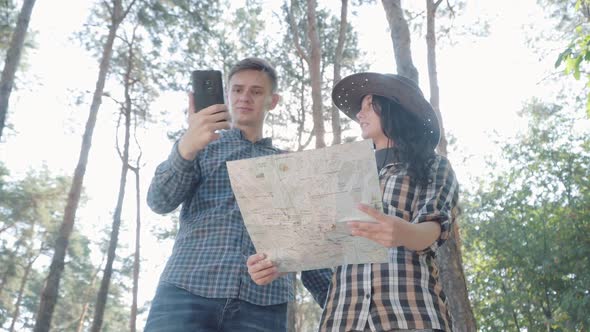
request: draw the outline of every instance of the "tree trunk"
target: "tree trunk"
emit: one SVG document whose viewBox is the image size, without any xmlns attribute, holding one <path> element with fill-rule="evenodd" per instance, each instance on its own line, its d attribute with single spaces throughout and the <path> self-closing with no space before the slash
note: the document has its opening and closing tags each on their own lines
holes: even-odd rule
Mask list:
<svg viewBox="0 0 590 332">
<path fill-rule="evenodd" d="M 301 151 L 305 149 L 309 144 L 313 135 L 313 129 L 305 143 L 302 143 L 304 131 L 305 131 L 306 112 L 305 99 L 305 84 L 304 80 L 301 80 L 300 85 L 301 93 L 300 91 L 299 102 L 298 118 L 296 119 L 297 127 L 297 138 L 298 144 L 297 151 Z M 301 77 L 304 77 L 305 73 L 304 61 L 301 58 L 300 63 L 301 73 Z"/>
<path fill-rule="evenodd" d="M 121 221 L 121 215 L 123 202 L 125 194 L 126 175 L 128 170 L 128 166 L 126 162 L 122 167 L 120 182 L 119 193 L 116 207 L 114 213 L 111 234 L 106 263 L 97 297 L 92 325 L 90 331 L 93 332 L 99 332 L 102 326 L 104 313 L 106 305 L 109 287 L 113 269 L 113 264 L 116 257 L 116 250 L 118 243 L 118 238 Z"/>
<path fill-rule="evenodd" d="M 8 277 L 10 273 L 10 268 L 6 268 L 2 274 L 2 276 L 0 279 L 0 299 L 1 297 L 3 292 L 4 286 L 7 281 Z"/>
<path fill-rule="evenodd" d="M 55 308 L 61 275 L 64 269 L 64 262 L 69 240 L 74 224 L 90 150 L 94 128 L 104 88 L 106 76 L 109 68 L 116 31 L 125 14 L 122 9 L 122 0 L 113 0 L 111 23 L 102 54 L 98 77 L 83 138 L 79 160 L 72 180 L 72 184 L 68 196 L 68 200 L 64 212 L 64 218 L 56 241 L 54 254 L 49 269 L 49 273 L 43 289 L 34 329 L 34 332 L 49 332 L 52 316 Z"/>
<path fill-rule="evenodd" d="M 88 310 L 91 293 L 94 285 L 102 266 L 103 261 L 104 263 L 105 256 L 103 256 L 101 262 L 93 275 L 93 277 L 86 292 L 85 293 L 84 298 L 85 302 L 82 308 L 82 310 L 79 316 L 77 325 L 76 332 L 82 332 L 84 327 L 84 321 Z"/>
<path fill-rule="evenodd" d="M 341 79 L 341 64 L 346 33 L 347 23 L 347 16 L 348 0 L 341 0 L 341 9 L 339 31 L 334 63 L 333 86 L 335 86 Z M 331 111 L 331 120 L 333 136 L 332 145 L 336 145 L 341 144 L 342 137 L 342 129 L 340 121 L 340 113 L 337 107 L 332 102 Z"/>
<path fill-rule="evenodd" d="M 314 124 L 313 129 L 315 137 L 316 148 L 322 148 L 326 146 L 324 138 L 325 134 L 322 97 L 321 56 L 321 47 L 317 28 L 316 9 L 317 5 L 315 0 L 307 0 L 307 11 L 308 35 L 310 42 L 310 60 L 309 64 L 310 68 L 310 74 L 312 94 L 312 111 Z"/>
<path fill-rule="evenodd" d="M 25 289 L 26 284 L 33 265 L 36 260 L 39 256 L 40 252 L 36 254 L 36 256 L 31 259 L 26 266 L 24 274 L 22 278 L 14 310 L 13 317 L 9 330 L 11 332 L 15 332 L 15 325 L 18 319 L 20 312 L 20 308 Z"/>
<path fill-rule="evenodd" d="M 300 110 L 300 115 L 297 121 L 298 125 L 298 146 L 297 151 L 300 151 L 307 147 L 311 140 L 315 134 L 315 124 L 306 142 L 302 144 L 302 139 L 305 127 L 306 110 L 305 99 L 305 82 L 301 80 Z M 297 54 L 301 60 L 301 62 L 305 62 L 311 71 L 311 60 L 301 45 L 299 41 L 298 29 L 293 12 L 295 5 L 294 0 L 291 0 L 290 4 L 290 8 L 287 13 L 290 29 L 293 37 L 293 41 Z M 302 78 L 305 73 L 305 69 L 303 65 L 301 65 Z"/>
<path fill-rule="evenodd" d="M 21 10 L 19 14 L 16 27 L 11 39 L 9 47 L 7 51 L 4 67 L 0 80 L 0 139 L 1 139 L 6 120 L 10 96 L 14 82 L 15 75 L 20 59 L 30 19 L 35 2 L 35 0 L 24 0 Z"/>
<path fill-rule="evenodd" d="M 404 17 L 401 5 L 401 0 L 381 0 L 384 7 L 389 25 L 391 37 L 393 45 L 395 60 L 398 74 L 411 79 L 418 83 L 419 81 L 418 71 L 413 64 L 411 53 L 411 40 L 407 22 Z"/>
<path fill-rule="evenodd" d="M 130 332 L 136 332 L 136 325 L 138 306 L 138 284 L 140 269 L 140 258 L 141 218 L 141 204 L 140 183 L 139 160 L 136 168 L 132 168 L 135 175 L 136 189 L 136 220 L 135 243 L 135 248 L 133 270 L 133 297 L 130 318 Z"/>
<path fill-rule="evenodd" d="M 437 253 L 437 261 L 440 272 L 440 279 L 448 299 L 449 307 L 453 322 L 454 331 L 476 331 L 475 321 L 468 296 L 460 249 L 459 225 L 455 221 L 451 235 L 444 246 L 440 247 Z M 418 84 L 418 73 L 412 61 L 411 54 L 411 41 L 408 26 L 403 14 L 400 0 L 382 0 L 389 24 L 392 38 L 398 74 L 412 79 Z M 442 121 L 440 117 L 438 84 L 436 70 L 434 16 L 440 0 L 435 5 L 431 0 L 427 0 L 427 36 L 429 73 L 432 101 L 440 121 L 441 128 L 443 128 Z M 441 132 L 441 142 L 446 141 L 443 130 Z M 446 142 L 443 150 L 446 156 Z"/>
<path fill-rule="evenodd" d="M 125 194 L 126 180 L 129 167 L 129 148 L 131 124 L 131 116 L 132 102 L 130 93 L 132 82 L 131 74 L 133 66 L 133 41 L 129 47 L 128 62 L 124 80 L 125 84 L 124 89 L 125 101 L 121 111 L 122 111 L 125 123 L 124 132 L 124 143 L 121 157 L 122 165 L 118 198 L 114 213 L 111 234 L 106 263 L 96 302 L 93 322 L 91 328 L 90 332 L 100 332 L 102 325 L 107 299 L 109 286 L 113 271 L 113 264 L 116 257 L 116 252 L 121 221 L 121 216 Z"/>
<path fill-rule="evenodd" d="M 438 0 L 435 4 L 433 0 L 426 0 L 427 6 L 427 31 L 426 35 L 427 49 L 427 58 L 429 79 L 430 95 L 430 102 L 439 120 L 441 136 L 440 142 L 437 147 L 438 152 L 443 156 L 447 156 L 447 141 L 442 120 L 440 109 L 440 99 L 438 82 L 436 58 L 436 40 L 435 25 L 436 11 L 442 0 Z"/>
<path fill-rule="evenodd" d="M 520 331 L 521 329 L 518 319 L 518 315 L 511 302 L 508 309 L 509 309 L 511 313 L 512 318 L 515 325 L 516 331 Z M 509 291 L 507 286 L 506 288 L 506 284 L 502 279 L 501 284 L 502 292 L 503 292 L 505 296 L 509 296 L 510 291 Z"/>
<path fill-rule="evenodd" d="M 438 251 L 436 259 L 440 270 L 441 282 L 449 303 L 449 310 L 451 314 L 453 322 L 453 327 L 455 331 L 476 331 L 476 324 L 468 294 L 461 256 L 459 224 L 457 219 L 453 225 L 453 231 L 450 238 L 442 249 Z M 430 92 L 430 101 L 439 120 L 439 124 L 441 133 L 441 138 L 437 150 L 443 156 L 447 156 L 447 143 L 439 105 L 439 91 L 436 64 L 436 54 L 435 50 L 436 44 L 435 23 L 436 11 L 442 0 L 435 1 L 431 0 L 426 0 L 427 10 L 427 35 L 426 33 L 428 69 Z"/>
<path fill-rule="evenodd" d="M 448 301 L 449 310 L 451 314 L 453 323 L 453 331 L 462 332 L 469 332 L 476 331 L 476 323 L 468 296 L 460 248 L 459 226 L 456 220 L 453 227 L 453 232 L 445 244 L 438 249 L 436 258 L 440 273 L 440 279 Z"/>
<path fill-rule="evenodd" d="M 297 328 L 298 307 L 298 303 L 297 299 L 298 295 L 297 278 L 297 273 L 293 273 L 294 281 L 292 286 L 293 288 L 295 300 L 292 302 L 288 302 L 287 309 L 287 332 L 299 332 Z"/>
<path fill-rule="evenodd" d="M 2 277 L 0 279 L 0 298 L 1 298 L 4 288 L 10 277 L 14 275 L 14 253 L 17 249 L 13 250 L 15 251 L 10 252 L 7 254 L 2 254 L 9 257 L 10 258 L 6 260 L 10 262 L 9 263 L 1 267 L 4 269 L 2 273 Z"/>
<path fill-rule="evenodd" d="M 80 313 L 76 330 L 76 332 L 82 332 L 84 327 L 84 321 L 88 310 L 89 304 L 87 301 L 83 306 L 82 309 L 81 313 Z"/>
</svg>

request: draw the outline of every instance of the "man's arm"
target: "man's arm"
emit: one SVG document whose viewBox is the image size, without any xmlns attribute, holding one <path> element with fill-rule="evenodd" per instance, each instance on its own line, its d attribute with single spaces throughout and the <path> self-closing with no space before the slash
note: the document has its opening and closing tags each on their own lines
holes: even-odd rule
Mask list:
<svg viewBox="0 0 590 332">
<path fill-rule="evenodd" d="M 155 212 L 161 214 L 169 213 L 175 209 L 193 192 L 200 176 L 200 169 L 195 161 L 183 159 L 178 150 L 178 141 L 174 146 L 168 158 L 158 166 L 152 179 L 147 195 L 147 202 L 149 207 Z"/>
<path fill-rule="evenodd" d="M 303 271 L 301 274 L 301 279 L 304 286 L 306 287 L 320 307 L 324 308 L 333 274 L 332 269 L 321 269 L 317 270 Z"/>
<path fill-rule="evenodd" d="M 196 160 L 198 154 L 212 141 L 219 138 L 218 130 L 229 128 L 229 117 L 226 106 L 222 104 L 210 106 L 195 113 L 193 97 L 189 92 L 188 128 L 173 148 L 167 160 L 160 164 L 156 170 L 148 191 L 147 202 L 151 209 L 157 213 L 167 213 L 173 211 L 188 197 L 194 193 L 194 188 L 197 184 L 201 173 Z"/>
</svg>

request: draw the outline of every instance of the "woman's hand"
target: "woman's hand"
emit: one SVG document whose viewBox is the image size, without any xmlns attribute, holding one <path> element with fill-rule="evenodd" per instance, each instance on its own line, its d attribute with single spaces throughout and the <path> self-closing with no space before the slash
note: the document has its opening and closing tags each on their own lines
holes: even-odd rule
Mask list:
<svg viewBox="0 0 590 332">
<path fill-rule="evenodd" d="M 409 223 L 399 217 L 386 215 L 375 209 L 363 204 L 359 204 L 358 209 L 373 218 L 376 222 L 366 222 L 354 221 L 348 222 L 352 235 L 363 237 L 378 243 L 386 247 L 395 247 L 403 245 L 401 239 L 401 232 L 403 232 L 403 224 L 407 224 Z"/>
<path fill-rule="evenodd" d="M 441 232 L 440 224 L 438 222 L 428 221 L 415 224 L 398 217 L 384 214 L 382 212 L 363 204 L 359 204 L 358 209 L 363 212 L 372 217 L 376 222 L 364 222 L 354 221 L 348 223 L 352 236 L 361 236 L 378 243 L 386 247 L 396 247 L 403 246 L 411 250 L 420 251 L 429 247 L 440 236 Z"/>
<path fill-rule="evenodd" d="M 270 283 L 274 280 L 286 274 L 287 273 L 279 273 L 278 269 L 270 259 L 267 259 L 266 255 L 262 253 L 258 253 L 250 256 L 247 261 L 248 272 L 254 282 L 258 285 L 265 285 Z"/>
</svg>

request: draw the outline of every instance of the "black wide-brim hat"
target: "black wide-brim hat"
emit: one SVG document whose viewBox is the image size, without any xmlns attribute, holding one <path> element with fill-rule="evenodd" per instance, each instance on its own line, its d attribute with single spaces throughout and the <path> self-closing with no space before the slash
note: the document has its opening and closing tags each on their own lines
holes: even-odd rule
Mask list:
<svg viewBox="0 0 590 332">
<path fill-rule="evenodd" d="M 440 130 L 438 118 L 431 105 L 424 97 L 418 85 L 412 80 L 402 76 L 393 74 L 385 74 L 370 72 L 363 72 L 350 75 L 339 81 L 333 89 L 332 94 L 332 100 L 337 107 L 351 119 L 358 122 L 356 116 L 361 108 L 362 98 L 367 95 L 376 95 L 388 98 L 401 105 L 403 109 L 416 115 L 423 121 L 426 129 L 425 133 L 428 135 L 433 148 L 436 147 L 440 139 Z"/>
</svg>

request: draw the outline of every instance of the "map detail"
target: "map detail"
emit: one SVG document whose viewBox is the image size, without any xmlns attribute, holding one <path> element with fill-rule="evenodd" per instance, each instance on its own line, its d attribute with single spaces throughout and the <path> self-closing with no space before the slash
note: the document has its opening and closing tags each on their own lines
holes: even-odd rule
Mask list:
<svg viewBox="0 0 590 332">
<path fill-rule="evenodd" d="M 357 210 L 356 205 L 363 203 L 382 211 L 382 200 L 372 142 L 367 140 L 319 149 L 227 162 L 231 185 L 248 231 L 257 251 L 265 253 L 277 266 L 280 272 L 292 272 L 333 267 L 346 264 L 375 263 L 387 262 L 387 248 L 365 238 L 351 236 L 346 222 L 353 220 L 373 222 L 369 216 Z"/>
</svg>

